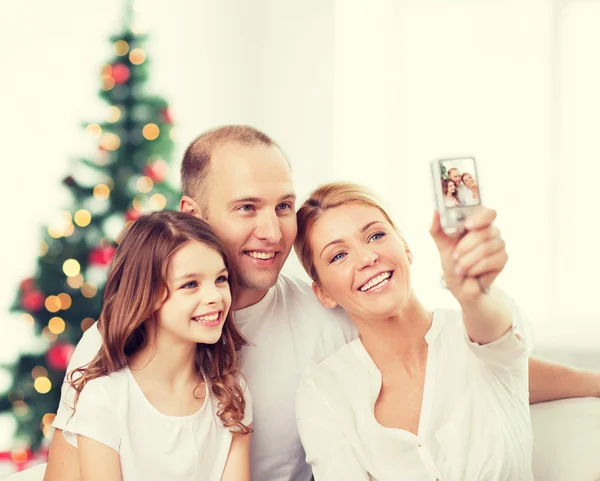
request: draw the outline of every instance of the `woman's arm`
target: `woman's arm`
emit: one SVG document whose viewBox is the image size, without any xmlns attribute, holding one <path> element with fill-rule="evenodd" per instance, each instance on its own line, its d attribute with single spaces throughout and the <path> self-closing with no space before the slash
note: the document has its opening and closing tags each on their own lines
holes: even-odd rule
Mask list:
<svg viewBox="0 0 600 481">
<path fill-rule="evenodd" d="M 77 435 L 78 448 L 77 448 L 82 481 L 121 481 L 121 474 L 119 456 L 117 452 L 106 445 L 85 436 Z"/>
<path fill-rule="evenodd" d="M 250 440 L 251 434 L 244 434 L 234 433 L 228 456 L 222 476 L 221 481 L 250 481 Z"/>
<path fill-rule="evenodd" d="M 466 233 L 461 237 L 447 235 L 441 227 L 439 213 L 435 213 L 430 232 L 440 254 L 446 285 L 461 305 L 465 327 L 470 339 L 479 344 L 487 344 L 498 339 L 512 327 L 512 316 L 507 297 L 502 291 L 489 288 L 493 282 L 503 269 L 508 259 L 500 232 L 493 224 L 497 214 L 494 210 L 481 207 L 465 221 Z"/>
</svg>

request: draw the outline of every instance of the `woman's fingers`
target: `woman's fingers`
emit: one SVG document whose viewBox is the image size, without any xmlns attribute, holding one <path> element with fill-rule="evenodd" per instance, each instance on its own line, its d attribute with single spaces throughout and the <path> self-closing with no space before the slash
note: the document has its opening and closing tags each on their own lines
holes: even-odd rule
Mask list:
<svg viewBox="0 0 600 481">
<path fill-rule="evenodd" d="M 494 274 L 497 276 L 504 268 L 508 260 L 508 256 L 505 250 L 503 248 L 490 255 L 487 255 L 477 261 L 466 270 L 462 275 L 465 277 L 477 277 L 489 274 Z"/>
<path fill-rule="evenodd" d="M 491 257 L 500 252 L 505 250 L 505 242 L 501 236 L 495 236 L 481 242 L 475 243 L 470 249 L 455 258 L 455 269 L 457 275 L 471 276 L 473 267 L 479 264 L 487 258 Z"/>
</svg>

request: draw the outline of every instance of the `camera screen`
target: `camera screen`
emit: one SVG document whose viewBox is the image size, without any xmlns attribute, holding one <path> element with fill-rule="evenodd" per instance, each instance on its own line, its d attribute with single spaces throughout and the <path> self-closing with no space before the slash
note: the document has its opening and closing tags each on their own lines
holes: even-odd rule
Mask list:
<svg viewBox="0 0 600 481">
<path fill-rule="evenodd" d="M 480 199 L 478 181 L 474 158 L 459 158 L 440 161 L 440 172 L 443 198 L 446 207 L 474 206 L 480 204 Z"/>
</svg>

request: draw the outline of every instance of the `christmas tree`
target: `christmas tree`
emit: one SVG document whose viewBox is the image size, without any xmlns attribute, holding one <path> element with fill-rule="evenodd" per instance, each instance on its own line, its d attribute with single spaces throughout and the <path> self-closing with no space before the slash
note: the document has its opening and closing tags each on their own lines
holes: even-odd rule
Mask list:
<svg viewBox="0 0 600 481">
<path fill-rule="evenodd" d="M 111 38 L 114 57 L 100 69 L 100 97 L 108 104 L 106 119 L 101 122 L 85 124 L 85 129 L 97 139 L 95 154 L 78 160 L 73 166 L 73 172 L 62 181 L 71 194 L 71 205 L 59 213 L 57 222 L 44 226 L 36 273 L 20 283 L 12 311 L 20 314 L 21 321 L 30 325 L 36 338 L 41 338 L 45 351 L 25 353 L 10 367 L 13 377 L 8 396 L 0 399 L 0 412 L 12 412 L 17 420 L 16 448 L 11 459 L 18 463 L 26 461 L 28 450 L 36 450 L 52 432 L 51 425 L 59 403 L 62 383 L 70 357 L 83 333 L 98 319 L 101 310 L 103 290 L 109 264 L 124 227 L 145 212 L 176 207 L 179 199 L 178 191 L 170 185 L 167 179 L 170 158 L 174 146 L 171 115 L 166 100 L 149 94 L 147 89 L 148 61 L 144 47 L 146 36 L 131 26 L 131 4 L 122 33 Z"/>
</svg>

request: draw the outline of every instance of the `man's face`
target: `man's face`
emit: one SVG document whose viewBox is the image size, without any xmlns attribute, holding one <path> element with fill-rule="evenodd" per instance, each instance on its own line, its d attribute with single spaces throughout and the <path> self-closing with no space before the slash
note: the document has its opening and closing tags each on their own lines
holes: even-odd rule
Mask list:
<svg viewBox="0 0 600 481">
<path fill-rule="evenodd" d="M 458 169 L 451 169 L 450 173 L 449 174 L 449 178 L 454 182 L 456 187 L 458 187 L 460 185 L 461 179 L 461 175 Z"/>
<path fill-rule="evenodd" d="M 290 169 L 286 159 L 276 146 L 228 144 L 213 151 L 209 175 L 206 184 L 209 190 L 205 193 L 207 212 L 202 213 L 228 248 L 238 276 L 241 289 L 266 290 L 274 285 L 293 245 L 297 230 L 295 210 L 295 196 Z"/>
</svg>

